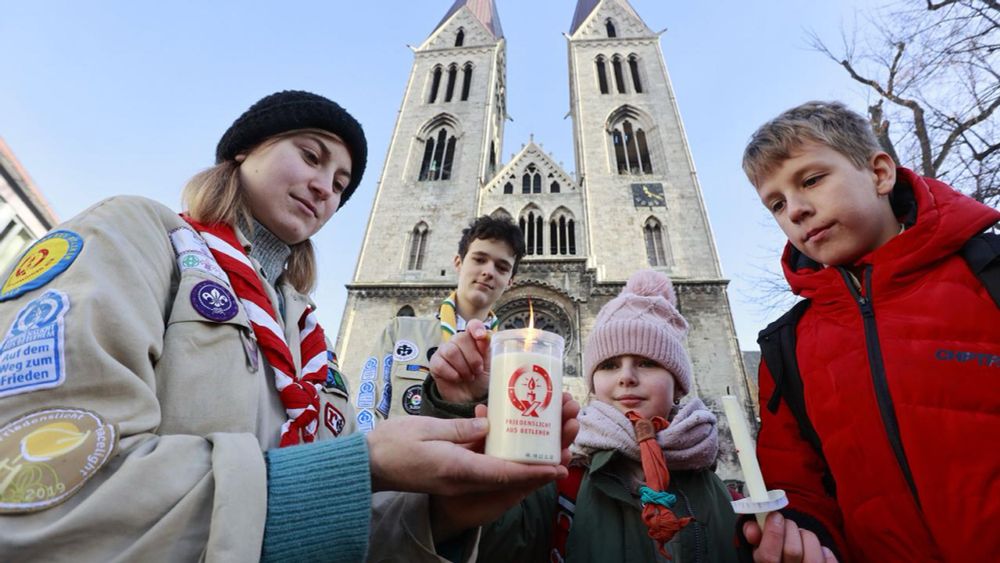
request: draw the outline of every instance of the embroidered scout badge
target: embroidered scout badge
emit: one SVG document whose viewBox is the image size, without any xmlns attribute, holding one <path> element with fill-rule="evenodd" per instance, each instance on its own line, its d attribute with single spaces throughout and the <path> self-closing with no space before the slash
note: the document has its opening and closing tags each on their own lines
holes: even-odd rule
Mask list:
<svg viewBox="0 0 1000 563">
<path fill-rule="evenodd" d="M 347 386 L 340 372 L 336 355 L 332 351 L 327 352 L 328 367 L 327 376 L 323 386 L 327 391 L 340 390 L 345 396 L 349 395 Z"/>
<path fill-rule="evenodd" d="M 400 362 L 406 362 L 416 358 L 419 353 L 419 349 L 415 343 L 409 340 L 400 340 L 396 342 L 394 350 L 394 360 Z"/>
<path fill-rule="evenodd" d="M 212 255 L 207 243 L 192 229 L 188 227 L 179 227 L 169 231 L 169 236 L 176 255 L 178 265 L 181 271 L 190 270 L 196 270 L 210 275 L 228 284 L 229 278 Z"/>
<path fill-rule="evenodd" d="M 391 403 L 392 391 L 391 383 L 385 383 L 382 388 L 382 396 L 376 409 L 383 417 L 388 418 Z"/>
<path fill-rule="evenodd" d="M 357 414 L 356 418 L 358 425 L 358 429 L 362 432 L 366 433 L 372 430 L 374 426 L 374 416 L 370 410 L 366 409 L 361 411 Z"/>
<path fill-rule="evenodd" d="M 0 345 L 0 397 L 55 387 L 63 384 L 65 380 L 64 335 L 64 317 L 70 306 L 68 296 L 61 291 L 49 290 L 26 305 L 18 312 L 9 330 Z"/>
<path fill-rule="evenodd" d="M 331 404 L 327 403 L 325 406 L 324 415 L 324 420 L 326 427 L 330 430 L 334 437 L 339 436 L 346 426 L 346 420 L 343 414 Z"/>
<path fill-rule="evenodd" d="M 0 513 L 21 513 L 42 510 L 63 502 L 75 492 L 107 462 L 116 447 L 118 438 L 116 428 L 91 411 L 72 408 L 50 408 L 36 411 L 20 416 L 0 427 Z"/>
<path fill-rule="evenodd" d="M 235 317 L 238 311 L 236 299 L 229 289 L 218 283 L 206 280 L 199 283 L 192 289 L 190 298 L 193 306 L 200 315 L 207 319 L 218 322 L 225 322 Z"/>
<path fill-rule="evenodd" d="M 17 263 L 0 289 L 0 301 L 8 300 L 43 286 L 68 268 L 82 250 L 83 240 L 77 233 L 66 230 L 57 230 L 46 235 L 30 246 Z"/>
<path fill-rule="evenodd" d="M 419 415 L 422 401 L 422 383 L 408 387 L 402 396 L 402 406 L 406 413 L 413 415 Z"/>
<path fill-rule="evenodd" d="M 374 407 L 376 387 L 374 381 L 367 380 L 360 383 L 357 403 L 357 407 L 366 409 Z"/>
<path fill-rule="evenodd" d="M 372 356 L 367 359 L 364 364 L 361 375 L 361 380 L 374 380 L 376 377 L 379 363 L 376 357 Z"/>
</svg>

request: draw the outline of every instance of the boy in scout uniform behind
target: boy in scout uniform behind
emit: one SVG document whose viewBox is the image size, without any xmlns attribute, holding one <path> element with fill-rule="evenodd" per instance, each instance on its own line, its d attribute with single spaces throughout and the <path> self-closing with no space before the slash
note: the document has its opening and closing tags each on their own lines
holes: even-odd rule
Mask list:
<svg viewBox="0 0 1000 563">
<path fill-rule="evenodd" d="M 454 334 L 464 331 L 468 321 L 476 319 L 495 331 L 498 320 L 491 309 L 510 285 L 519 263 L 526 253 L 521 229 L 509 219 L 483 215 L 474 220 L 462 233 L 454 263 L 459 285 L 441 303 L 437 315 L 422 317 L 396 317 L 386 325 L 376 346 L 364 363 L 355 404 L 359 421 L 374 420 L 373 413 L 381 419 L 404 415 L 418 415 L 426 393 L 424 386 L 430 360 L 441 344 L 449 341 Z M 370 430 L 362 423 L 358 426 L 362 430 Z"/>
</svg>

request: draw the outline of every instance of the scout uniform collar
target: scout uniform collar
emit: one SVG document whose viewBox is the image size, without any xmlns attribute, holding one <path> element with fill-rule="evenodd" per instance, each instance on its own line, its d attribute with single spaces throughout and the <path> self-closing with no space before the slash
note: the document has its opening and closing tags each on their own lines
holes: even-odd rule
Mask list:
<svg viewBox="0 0 1000 563">
<path fill-rule="evenodd" d="M 442 336 L 442 342 L 448 342 L 455 333 L 465 330 L 466 320 L 457 315 L 456 298 L 456 291 L 452 291 L 447 298 L 444 299 L 440 305 L 438 317 L 440 321 Z M 483 322 L 491 331 L 497 331 L 498 319 L 495 313 L 491 310 L 486 318 Z"/>
</svg>

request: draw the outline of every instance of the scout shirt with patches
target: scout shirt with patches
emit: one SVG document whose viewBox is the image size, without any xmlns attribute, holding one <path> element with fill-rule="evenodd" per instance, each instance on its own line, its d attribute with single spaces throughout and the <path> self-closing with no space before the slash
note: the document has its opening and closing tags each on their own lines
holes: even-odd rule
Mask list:
<svg viewBox="0 0 1000 563">
<path fill-rule="evenodd" d="M 258 561 L 267 508 L 264 450 L 276 447 L 286 414 L 274 386 L 273 375 L 252 338 L 250 324 L 243 308 L 225 322 L 210 322 L 191 301 L 193 286 L 208 280 L 225 288 L 229 281 L 214 277 L 210 269 L 181 263 L 168 233 L 189 226 L 169 208 L 145 198 L 121 197 L 100 202 L 60 227 L 79 234 L 85 244 L 73 263 L 45 285 L 0 303 L 0 329 L 7 331 L 22 309 L 48 290 L 63 292 L 70 307 L 64 317 L 64 379 L 55 387 L 23 390 L 0 398 L 0 424 L 39 409 L 86 409 L 116 428 L 120 441 L 110 459 L 74 493 L 54 507 L 17 514 L 0 514 L 0 553 L 12 560 L 195 560 Z M 347 391 L 331 383 L 321 393 L 319 439 L 331 438 L 338 427 L 344 435 L 354 430 Z M 414 514 L 393 511 L 393 520 L 407 522 L 409 546 L 373 540 L 368 553 L 374 557 L 381 548 L 403 553 L 433 544 L 426 512 Z M 289 342 L 299 342 L 297 321 L 310 301 L 283 283 L 279 288 L 284 299 L 284 332 Z M 370 481 L 367 464 L 344 468 L 344 479 Z M 298 345 L 290 347 L 297 369 L 301 361 Z M 354 525 L 344 525 L 345 533 L 368 534 Z M 324 516 L 344 520 L 342 507 Z M 278 303 L 277 293 L 266 283 L 272 303 Z M 385 502 L 403 505 L 401 497 L 390 497 Z M 332 405 L 343 417 L 342 421 L 326 408 Z"/>
<path fill-rule="evenodd" d="M 422 385 L 428 374 L 430 359 L 441 343 L 441 325 L 437 317 L 396 317 L 387 324 L 371 354 L 367 357 L 363 365 L 358 391 L 355 397 L 355 407 L 361 417 L 367 411 L 382 420 L 392 416 L 419 415 L 422 398 Z M 358 428 L 365 430 L 360 423 Z"/>
</svg>

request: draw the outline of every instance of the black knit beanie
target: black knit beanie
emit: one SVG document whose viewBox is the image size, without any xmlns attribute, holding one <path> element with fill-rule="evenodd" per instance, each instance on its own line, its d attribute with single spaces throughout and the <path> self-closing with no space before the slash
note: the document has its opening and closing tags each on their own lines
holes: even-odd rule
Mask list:
<svg viewBox="0 0 1000 563">
<path fill-rule="evenodd" d="M 351 180 L 341 196 L 340 207 L 344 205 L 359 185 L 366 166 L 367 156 L 367 144 L 363 129 L 356 119 L 338 104 L 322 96 L 303 91 L 282 91 L 267 96 L 255 103 L 232 124 L 219 141 L 216 151 L 216 163 L 232 160 L 239 154 L 248 151 L 272 136 L 294 130 L 310 128 L 323 130 L 335 134 L 343 140 L 352 156 Z"/>
</svg>

